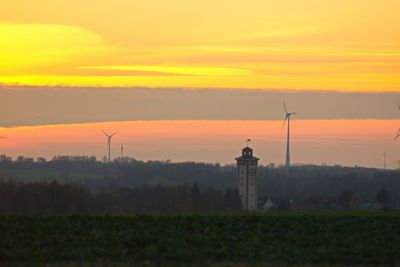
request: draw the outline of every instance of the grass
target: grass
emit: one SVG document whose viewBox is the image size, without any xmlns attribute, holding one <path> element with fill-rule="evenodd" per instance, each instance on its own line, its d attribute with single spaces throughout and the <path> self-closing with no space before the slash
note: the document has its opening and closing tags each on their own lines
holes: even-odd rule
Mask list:
<svg viewBox="0 0 400 267">
<path fill-rule="evenodd" d="M 287 264 L 300 266 L 319 265 L 333 266 L 346 264 L 359 265 L 394 265 L 400 263 L 400 212 L 345 213 L 323 212 L 321 213 L 286 213 L 256 214 L 248 213 L 221 215 L 131 216 L 82 216 L 60 217 L 36 217 L 20 216 L 0 217 L 0 258 L 3 262 L 16 264 L 26 262 L 47 263 L 51 266 L 84 266 L 88 262 L 112 263 L 116 266 L 132 263 L 139 263 L 144 266 L 163 265 L 167 263 L 171 266 L 249 266 L 273 266 Z"/>
</svg>

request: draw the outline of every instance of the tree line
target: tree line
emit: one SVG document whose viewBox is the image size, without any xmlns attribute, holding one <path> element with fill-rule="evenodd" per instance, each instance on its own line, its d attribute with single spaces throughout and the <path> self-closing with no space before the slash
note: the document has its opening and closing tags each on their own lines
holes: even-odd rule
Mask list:
<svg viewBox="0 0 400 267">
<path fill-rule="evenodd" d="M 153 187 L 145 186 L 134 188 L 115 188 L 109 192 L 93 193 L 79 185 L 73 184 L 61 184 L 55 181 L 49 182 L 41 182 L 19 183 L 11 181 L 5 182 L 0 180 L 0 214 L 62 215 L 75 214 L 135 214 L 213 212 L 233 211 L 241 209 L 239 197 L 237 191 L 228 189 L 224 192 L 210 188 L 201 191 L 196 182 L 191 186 L 184 185 L 172 186 L 155 186 Z"/>
<path fill-rule="evenodd" d="M 1 154 L 0 159 L 0 180 L 5 181 L 10 180 L 25 183 L 36 181 L 44 181 L 49 183 L 54 180 L 61 184 L 76 184 L 92 193 L 102 193 L 111 191 L 117 188 L 125 188 L 129 189 L 161 187 L 170 188 L 192 185 L 196 182 L 201 191 L 205 192 L 208 188 L 225 193 L 227 189 L 233 190 L 236 186 L 237 180 L 237 169 L 235 164 L 225 165 L 205 163 L 185 162 L 176 163 L 168 161 L 140 161 L 130 157 L 118 158 L 108 164 L 98 160 L 92 156 L 56 156 L 49 160 L 41 158 L 35 159 L 21 156 L 15 159 Z M 381 188 L 385 188 L 395 202 L 400 202 L 400 170 L 383 170 L 372 168 L 333 166 L 299 165 L 291 167 L 291 172 L 287 173 L 283 167 L 270 164 L 259 166 L 257 172 L 258 197 L 284 197 L 299 201 L 311 197 L 335 197 L 347 190 L 358 194 L 363 201 L 373 200 L 376 194 Z"/>
</svg>

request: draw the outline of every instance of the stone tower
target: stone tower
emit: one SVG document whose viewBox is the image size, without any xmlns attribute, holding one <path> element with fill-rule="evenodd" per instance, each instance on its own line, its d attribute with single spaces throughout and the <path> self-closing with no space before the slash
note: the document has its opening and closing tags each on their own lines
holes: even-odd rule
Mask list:
<svg viewBox="0 0 400 267">
<path fill-rule="evenodd" d="M 257 183 L 256 178 L 257 170 L 258 158 L 253 156 L 253 150 L 248 146 L 242 149 L 242 155 L 236 158 L 238 169 L 238 191 L 241 201 L 243 210 L 253 211 L 257 210 Z"/>
</svg>

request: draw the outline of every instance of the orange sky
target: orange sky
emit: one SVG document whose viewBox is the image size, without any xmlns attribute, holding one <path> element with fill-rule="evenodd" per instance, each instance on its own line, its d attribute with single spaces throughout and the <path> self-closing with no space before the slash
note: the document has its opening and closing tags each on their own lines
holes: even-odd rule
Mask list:
<svg viewBox="0 0 400 267">
<path fill-rule="evenodd" d="M 398 0 L 377 1 L 373 0 L 332 0 L 320 1 L 314 0 L 250 1 L 228 0 L 212 1 L 162 0 L 117 0 L 113 1 L 99 0 L 72 1 L 68 0 L 1 0 L 0 5 L 0 83 L 26 85 L 105 86 L 125 86 L 201 88 L 248 88 L 269 89 L 363 91 L 387 91 L 398 92 L 400 83 L 400 19 L 398 15 L 400 4 Z"/>
<path fill-rule="evenodd" d="M 105 130 L 109 132 L 120 131 L 114 136 L 112 152 L 113 157 L 119 156 L 120 145 L 124 144 L 125 154 L 143 160 L 170 159 L 174 161 L 201 161 L 210 162 L 233 163 L 233 158 L 240 152 L 246 138 L 252 138 L 251 146 L 255 149 L 255 154 L 261 158 L 261 164 L 272 162 L 279 164 L 283 163 L 285 148 L 285 132 L 280 121 L 137 121 L 133 122 L 117 122 L 27 127 L 5 128 L 0 128 L 0 134 L 10 138 L 1 140 L 0 153 L 5 153 L 13 156 L 22 155 L 42 156 L 49 157 L 59 154 L 82 155 L 95 155 L 100 159 L 106 154 L 106 140 L 101 131 Z M 292 120 L 292 155 L 294 163 L 316 163 L 341 164 L 351 166 L 358 165 L 376 167 L 383 167 L 383 154 L 386 149 L 389 156 L 388 166 L 394 168 L 398 166 L 396 162 L 400 157 L 399 148 L 400 144 L 393 141 L 394 134 L 393 130 L 400 124 L 400 120 Z"/>
</svg>

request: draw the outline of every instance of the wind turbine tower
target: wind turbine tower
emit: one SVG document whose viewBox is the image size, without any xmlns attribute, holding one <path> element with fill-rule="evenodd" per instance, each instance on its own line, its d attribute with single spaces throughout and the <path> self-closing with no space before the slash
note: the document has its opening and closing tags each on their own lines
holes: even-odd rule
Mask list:
<svg viewBox="0 0 400 267">
<path fill-rule="evenodd" d="M 384 155 L 384 170 L 386 170 L 386 169 L 387 165 L 386 167 L 387 163 L 387 155 L 386 150 L 383 155 Z"/>
<path fill-rule="evenodd" d="M 282 127 L 282 129 L 285 125 L 285 124 L 287 120 L 287 138 L 286 153 L 286 157 L 285 166 L 288 171 L 290 168 L 290 120 L 291 116 L 297 114 L 297 112 L 288 112 L 286 106 L 284 102 L 283 101 L 283 105 L 285 112 L 286 116 L 285 117 L 284 123 Z"/>
<path fill-rule="evenodd" d="M 103 132 L 104 134 L 107 138 L 108 155 L 108 163 L 112 162 L 111 161 L 111 141 L 112 137 L 118 132 L 114 132 L 114 133 L 110 135 L 108 134 L 104 131 Z"/>
<path fill-rule="evenodd" d="M 400 128 L 399 128 L 396 135 L 394 139 L 396 140 L 396 139 L 400 137 Z M 400 105 L 398 101 L 397 105 L 400 112 Z"/>
<path fill-rule="evenodd" d="M 121 160 L 124 156 L 124 147 L 122 143 L 121 146 Z"/>
</svg>

